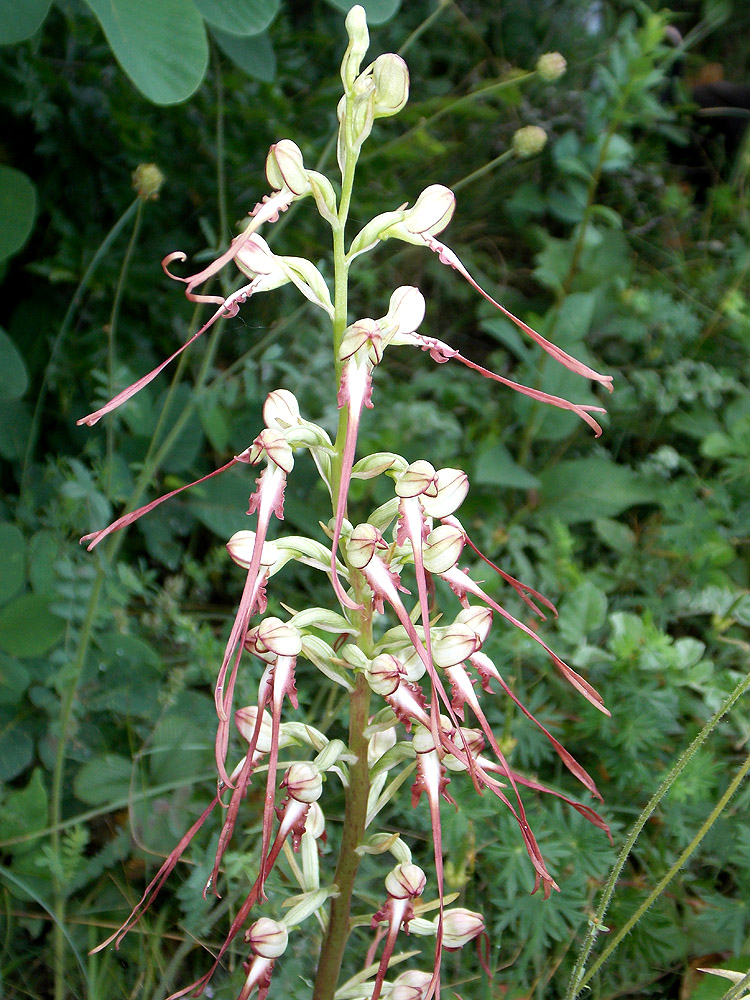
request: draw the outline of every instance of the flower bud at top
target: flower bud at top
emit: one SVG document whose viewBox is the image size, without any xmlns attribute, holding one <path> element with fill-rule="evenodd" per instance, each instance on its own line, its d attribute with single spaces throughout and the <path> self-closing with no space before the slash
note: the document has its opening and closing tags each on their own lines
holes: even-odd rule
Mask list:
<svg viewBox="0 0 750 1000">
<path fill-rule="evenodd" d="M 459 949 L 485 931 L 485 926 L 481 914 L 462 908 L 445 910 L 443 922 L 443 946 L 449 950 Z"/>
<path fill-rule="evenodd" d="M 552 82 L 560 78 L 566 71 L 567 64 L 565 58 L 558 52 L 549 52 L 540 56 L 536 65 L 536 71 L 542 80 L 548 82 Z"/>
<path fill-rule="evenodd" d="M 285 952 L 288 942 L 288 931 L 284 924 L 267 917 L 262 917 L 250 926 L 245 933 L 245 940 L 256 954 L 264 958 L 275 959 Z"/>
<path fill-rule="evenodd" d="M 419 866 L 409 863 L 403 863 L 398 865 L 386 876 L 385 883 L 386 890 L 391 898 L 400 899 L 413 898 L 422 894 L 426 885 L 426 877 L 423 871 Z"/>
<path fill-rule="evenodd" d="M 286 187 L 299 197 L 310 192 L 310 185 L 304 165 L 302 154 L 299 148 L 292 140 L 284 139 L 271 146 L 266 160 L 266 176 L 271 187 L 275 190 L 280 190 Z"/>
<path fill-rule="evenodd" d="M 295 762 L 288 769 L 282 783 L 291 797 L 300 802 L 311 803 L 317 800 L 322 792 L 322 778 L 320 774 L 311 764 L 304 762 Z"/>
<path fill-rule="evenodd" d="M 132 185 L 141 201 L 157 200 L 166 177 L 155 163 L 144 163 L 138 165 L 132 174 Z"/>
<path fill-rule="evenodd" d="M 342 62 L 341 71 L 342 81 L 346 90 L 351 88 L 358 74 L 362 60 L 369 46 L 369 37 L 365 9 L 360 5 L 355 5 L 350 9 L 345 21 L 345 25 L 349 38 L 349 43 Z"/>
<path fill-rule="evenodd" d="M 511 146 L 513 153 L 520 158 L 527 158 L 537 154 L 543 149 L 547 141 L 547 134 L 541 127 L 530 125 L 520 128 L 513 134 Z"/>
<path fill-rule="evenodd" d="M 374 117 L 386 117 L 398 113 L 404 106 L 407 101 L 409 92 L 409 72 L 406 64 L 401 57 L 393 53 L 386 53 L 379 56 L 375 61 L 372 67 L 372 74 L 375 87 Z"/>
</svg>

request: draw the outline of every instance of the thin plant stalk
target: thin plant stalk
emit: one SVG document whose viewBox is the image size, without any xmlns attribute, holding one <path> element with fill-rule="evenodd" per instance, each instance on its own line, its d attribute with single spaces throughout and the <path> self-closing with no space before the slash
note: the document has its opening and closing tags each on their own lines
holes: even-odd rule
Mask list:
<svg viewBox="0 0 750 1000">
<path fill-rule="evenodd" d="M 602 892 L 601 898 L 595 914 L 591 919 L 569 982 L 564 1000 L 574 1000 L 590 977 L 586 970 L 586 964 L 601 928 L 619 878 L 627 860 L 640 834 L 651 815 L 695 754 L 724 716 L 750 687 L 750 674 L 740 682 L 675 763 L 641 813 L 628 834 Z M 596 969 L 602 963 L 597 962 Z"/>
</svg>

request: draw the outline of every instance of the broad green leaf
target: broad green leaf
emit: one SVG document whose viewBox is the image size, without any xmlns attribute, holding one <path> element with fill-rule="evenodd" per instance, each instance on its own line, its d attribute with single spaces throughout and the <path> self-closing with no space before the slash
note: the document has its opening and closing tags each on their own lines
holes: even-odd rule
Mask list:
<svg viewBox="0 0 750 1000">
<path fill-rule="evenodd" d="M 41 656 L 53 647 L 63 635 L 66 624 L 49 610 L 50 599 L 34 594 L 26 594 L 14 599 L 0 610 L 0 650 L 21 658 Z"/>
<path fill-rule="evenodd" d="M 591 582 L 585 582 L 566 595 L 560 607 L 559 630 L 567 642 L 576 645 L 582 643 L 590 634 L 604 623 L 607 610 L 607 599 L 605 594 Z"/>
<path fill-rule="evenodd" d="M 540 491 L 541 509 L 546 516 L 555 517 L 569 524 L 615 516 L 635 504 L 658 503 L 664 484 L 654 482 L 624 466 L 617 465 L 602 456 L 584 459 L 576 459 L 560 462 L 540 474 L 541 487 Z"/>
<path fill-rule="evenodd" d="M 531 489 L 539 487 L 539 480 L 525 469 L 514 461 L 508 449 L 500 443 L 481 449 L 475 459 L 474 469 L 470 479 L 473 485 L 502 486 L 519 489 Z"/>
<path fill-rule="evenodd" d="M 0 842 L 35 832 L 46 827 L 48 812 L 48 799 L 42 770 L 38 767 L 33 773 L 26 787 L 8 792 L 4 797 L 0 811 Z M 25 852 L 30 844 L 33 849 L 38 849 L 38 841 L 32 839 L 22 845 L 13 845 L 8 848 L 12 853 Z"/>
<path fill-rule="evenodd" d="M 118 62 L 136 87 L 148 100 L 160 105 L 174 104 L 187 100 L 198 88 L 204 77 L 208 61 L 208 47 L 203 20 L 191 0 L 86 0 L 99 22 Z"/>
<path fill-rule="evenodd" d="M 32 762 L 34 755 L 34 741 L 28 730 L 28 724 L 23 713 L 17 711 L 6 721 L 0 721 L 0 781 L 5 782 L 10 781 L 25 771 Z M 4 668 L 0 663 L 0 677 L 4 672 Z M 0 701 L 4 693 L 0 687 Z M 3 685 L 9 678 L 3 676 Z M 17 663 L 18 670 L 24 670 Z M 28 677 L 24 681 L 28 685 Z"/>
<path fill-rule="evenodd" d="M 12 400 L 21 398 L 25 392 L 28 385 L 28 374 L 24 360 L 17 348 L 6 332 L 0 327 L 0 400 Z M 3 179 L 0 175 L 0 186 Z"/>
<path fill-rule="evenodd" d="M 190 511 L 206 526 L 224 541 L 237 531 L 243 529 L 254 529 L 255 519 L 247 516 L 249 496 L 256 491 L 255 481 L 259 470 L 243 468 L 240 472 L 230 471 L 204 483 L 190 491 L 190 498 L 187 505 Z"/>
<path fill-rule="evenodd" d="M 0 554 L 3 569 L 0 575 L 0 603 L 4 603 L 9 600 L 21 590 L 25 580 L 25 555 L 26 547 L 22 533 L 15 525 L 8 523 L 0 523 Z"/>
<path fill-rule="evenodd" d="M 37 209 L 37 199 L 35 187 L 26 174 L 6 165 L 0 165 L 0 261 L 5 259 L 20 251 L 32 232 Z M 0 25 L 2 22 L 2 13 L 0 9 Z"/>
<path fill-rule="evenodd" d="M 116 754 L 106 754 L 88 761 L 77 773 L 74 782 L 75 795 L 83 803 L 96 806 L 119 800 L 127 799 L 129 792 L 133 765 L 131 760 Z"/>
<path fill-rule="evenodd" d="M 14 44 L 29 38 L 41 27 L 51 6 L 52 0 L 0 0 L 0 45 L 7 45 Z"/>
<path fill-rule="evenodd" d="M 31 676 L 28 669 L 17 660 L 0 652 L 0 705 L 13 705 L 18 703 L 22 698 L 31 680 Z M 7 732 L 6 726 L 2 726 L 2 735 Z M 22 715 L 15 722 L 23 723 Z M 0 772 L 3 767 L 0 763 Z"/>
<path fill-rule="evenodd" d="M 281 0 L 194 0 L 196 6 L 205 19 L 212 27 L 236 36 L 256 36 L 269 27 L 279 10 Z"/>
<path fill-rule="evenodd" d="M 271 39 L 267 32 L 249 37 L 242 37 L 234 35 L 212 28 L 212 33 L 219 47 L 224 53 L 237 67 L 250 76 L 263 82 L 271 82 L 275 79 L 276 67 L 276 59 Z"/>
<path fill-rule="evenodd" d="M 383 24 L 390 20 L 399 9 L 401 5 L 401 0 L 360 0 L 360 4 L 366 11 L 368 24 L 373 25 Z M 348 12 L 354 4 L 351 0 L 326 0 L 331 5 L 344 13 Z"/>
</svg>

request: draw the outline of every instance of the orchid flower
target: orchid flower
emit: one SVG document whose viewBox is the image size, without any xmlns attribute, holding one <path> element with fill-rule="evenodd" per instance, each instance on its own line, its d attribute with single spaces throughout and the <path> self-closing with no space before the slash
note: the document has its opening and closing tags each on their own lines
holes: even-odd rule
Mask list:
<svg viewBox="0 0 750 1000">
<path fill-rule="evenodd" d="M 238 1000 L 267 999 L 275 963 L 287 949 L 289 932 L 314 912 L 325 935 L 314 995 L 329 1000 L 439 1000 L 442 951 L 477 941 L 482 966 L 488 971 L 485 924 L 481 914 L 456 906 L 444 887 L 441 800 L 456 805 L 447 790 L 451 777 L 467 773 L 478 794 L 489 791 L 514 816 L 534 871 L 534 891 L 558 889 L 527 820 L 521 788 L 558 797 L 608 834 L 606 822 L 590 807 L 514 769 L 494 733 L 483 700 L 495 684 L 546 737 L 567 769 L 594 797 L 601 798 L 592 777 L 525 706 L 483 649 L 494 621 L 501 618 L 543 649 L 561 675 L 598 710 L 608 713 L 598 692 L 559 657 L 534 630 L 510 612 L 458 562 L 466 549 L 497 573 L 529 611 L 543 620 L 556 607 L 539 592 L 505 572 L 478 549 L 456 516 L 470 488 L 461 468 L 436 468 L 428 461 L 383 451 L 357 459 L 358 431 L 372 400 L 374 374 L 389 346 L 417 346 L 440 364 L 453 360 L 529 398 L 575 413 L 599 435 L 598 405 L 575 403 L 511 380 L 478 365 L 431 333 L 417 333 L 425 318 L 425 300 L 418 288 L 403 285 L 392 292 L 384 316 L 351 320 L 347 310 L 349 265 L 380 242 L 393 238 L 430 249 L 548 354 L 571 371 L 611 389 L 612 380 L 572 357 L 513 315 L 478 284 L 452 249 L 437 239 L 456 210 L 454 193 L 438 183 L 425 188 L 414 202 L 375 216 L 346 248 L 347 223 L 357 160 L 376 120 L 398 113 L 409 95 L 409 73 L 401 56 L 387 52 L 362 68 L 369 40 L 364 9 L 354 5 L 345 19 L 349 41 L 340 69 L 344 92 L 337 108 L 340 197 L 327 177 L 305 167 L 300 149 L 288 138 L 272 145 L 265 166 L 271 192 L 251 211 L 249 224 L 213 262 L 187 278 L 173 275 L 172 263 L 187 259 L 179 250 L 163 258 L 164 273 L 183 284 L 188 300 L 217 307 L 206 323 L 169 358 L 80 422 L 92 425 L 146 385 L 221 317 L 232 317 L 254 295 L 291 283 L 331 321 L 339 421 L 335 443 L 324 429 L 303 417 L 294 394 L 282 387 L 270 392 L 263 407 L 263 426 L 250 446 L 217 469 L 138 508 L 83 538 L 90 548 L 182 492 L 237 465 L 262 466 L 247 511 L 253 526 L 235 533 L 226 544 L 230 556 L 245 572 L 243 587 L 215 679 L 217 794 L 162 864 L 129 918 L 101 947 L 120 940 L 147 909 L 217 804 L 224 812 L 205 895 L 215 889 L 251 783 L 265 769 L 258 869 L 207 974 L 172 996 L 200 995 L 241 931 L 249 950 Z M 258 231 L 295 202 L 307 198 L 333 233 L 333 293 L 312 261 L 275 253 Z M 364 854 L 381 855 L 389 850 L 397 864 L 385 879 L 386 900 L 370 920 L 374 934 L 361 971 L 338 989 L 338 977 L 349 934 L 356 871 Z M 331 499 L 331 520 L 320 525 L 326 539 L 284 534 L 269 538 L 273 518 L 284 521 L 284 490 L 298 451 L 307 448 Z M 437 898 L 418 903 L 428 879 L 413 861 L 404 835 L 367 831 L 381 810 L 411 777 L 412 806 L 426 797 L 432 835 Z M 349 709 L 349 745 L 306 722 L 285 719 L 286 702 L 298 708 L 295 676 L 300 656 L 342 692 Z M 273 614 L 267 615 L 269 582 L 292 560 L 329 577 L 335 606 L 291 608 L 274 594 Z M 334 880 L 323 875 L 318 843 L 326 834 L 326 816 L 318 803 L 327 773 L 340 779 L 347 803 Z M 387 982 L 399 932 L 435 936 L 432 971 L 410 970 Z M 268 903 L 269 878 L 283 853 L 300 888 L 283 920 L 252 912 Z M 392 481 L 392 495 L 360 522 L 348 518 L 352 479 Z M 247 281 L 225 298 L 203 287 L 231 263 Z M 233 710 L 238 680 L 248 661 L 257 672 L 255 703 Z M 451 617 L 441 608 L 440 578 L 458 598 L 459 609 Z M 282 747 L 315 752 L 315 759 L 280 760 Z M 235 730 L 244 749 L 238 764 L 227 767 Z M 409 608 L 407 583 L 417 591 Z M 327 917 L 321 908 L 333 897 Z"/>
</svg>

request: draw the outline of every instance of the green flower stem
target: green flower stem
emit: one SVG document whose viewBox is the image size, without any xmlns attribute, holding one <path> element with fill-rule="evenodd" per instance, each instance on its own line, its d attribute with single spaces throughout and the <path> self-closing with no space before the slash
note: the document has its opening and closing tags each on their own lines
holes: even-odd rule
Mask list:
<svg viewBox="0 0 750 1000">
<path fill-rule="evenodd" d="M 361 859 L 358 849 L 364 837 L 369 791 L 368 740 L 364 734 L 369 719 L 370 689 L 364 676 L 359 674 L 349 702 L 349 749 L 357 758 L 349 769 L 342 835 L 334 881 L 339 892 L 332 900 L 327 928 L 321 951 L 312 1000 L 333 1000 L 339 977 L 350 929 L 351 904 L 356 876 Z M 343 365 L 339 358 L 339 349 L 347 325 L 348 303 L 348 275 L 349 263 L 346 256 L 345 231 L 352 194 L 358 151 L 349 148 L 346 153 L 337 222 L 333 227 L 334 285 L 333 347 L 337 387 L 340 383 Z M 354 590 L 364 607 L 353 615 L 359 631 L 358 644 L 367 655 L 372 653 L 372 600 L 359 585 L 358 574 L 354 574 Z M 332 498 L 335 516 L 341 476 L 348 417 L 348 405 L 340 408 L 338 430 L 332 462 Z M 349 122 L 345 119 L 341 126 L 344 136 Z"/>
<path fill-rule="evenodd" d="M 481 167 L 472 172 L 451 185 L 451 188 L 454 193 L 463 187 L 477 180 L 507 160 L 513 155 L 512 150 L 508 149 Z"/>
<path fill-rule="evenodd" d="M 750 770 L 750 756 L 749 754 L 728 787 L 689 844 L 637 909 L 613 937 L 599 957 L 580 980 L 579 988 L 584 987 L 596 973 L 646 911 L 661 894 L 672 879 L 692 855 L 727 805 Z"/>
<path fill-rule="evenodd" d="M 361 858 L 358 849 L 363 840 L 369 791 L 368 740 L 363 734 L 369 717 L 370 689 L 364 676 L 359 674 L 350 702 L 349 749 L 358 758 L 350 768 L 342 836 L 334 880 L 339 893 L 332 901 L 327 931 L 323 943 L 312 1000 L 333 1000 L 339 977 L 350 928 L 350 911 L 355 879 Z"/>
<path fill-rule="evenodd" d="M 724 716 L 750 687 L 750 675 L 744 677 L 676 762 L 639 816 L 628 834 L 604 888 L 595 916 L 591 919 L 574 968 L 564 1000 L 574 1000 L 594 972 L 586 972 L 586 965 L 603 922 L 621 872 L 644 826 L 656 808 L 700 747 Z M 604 959 L 602 957 L 592 969 L 598 969 Z M 713 813 L 710 818 L 712 824 L 718 815 Z M 699 841 L 693 841 L 691 852 Z M 606 956 L 613 950 L 608 947 Z"/>
</svg>

